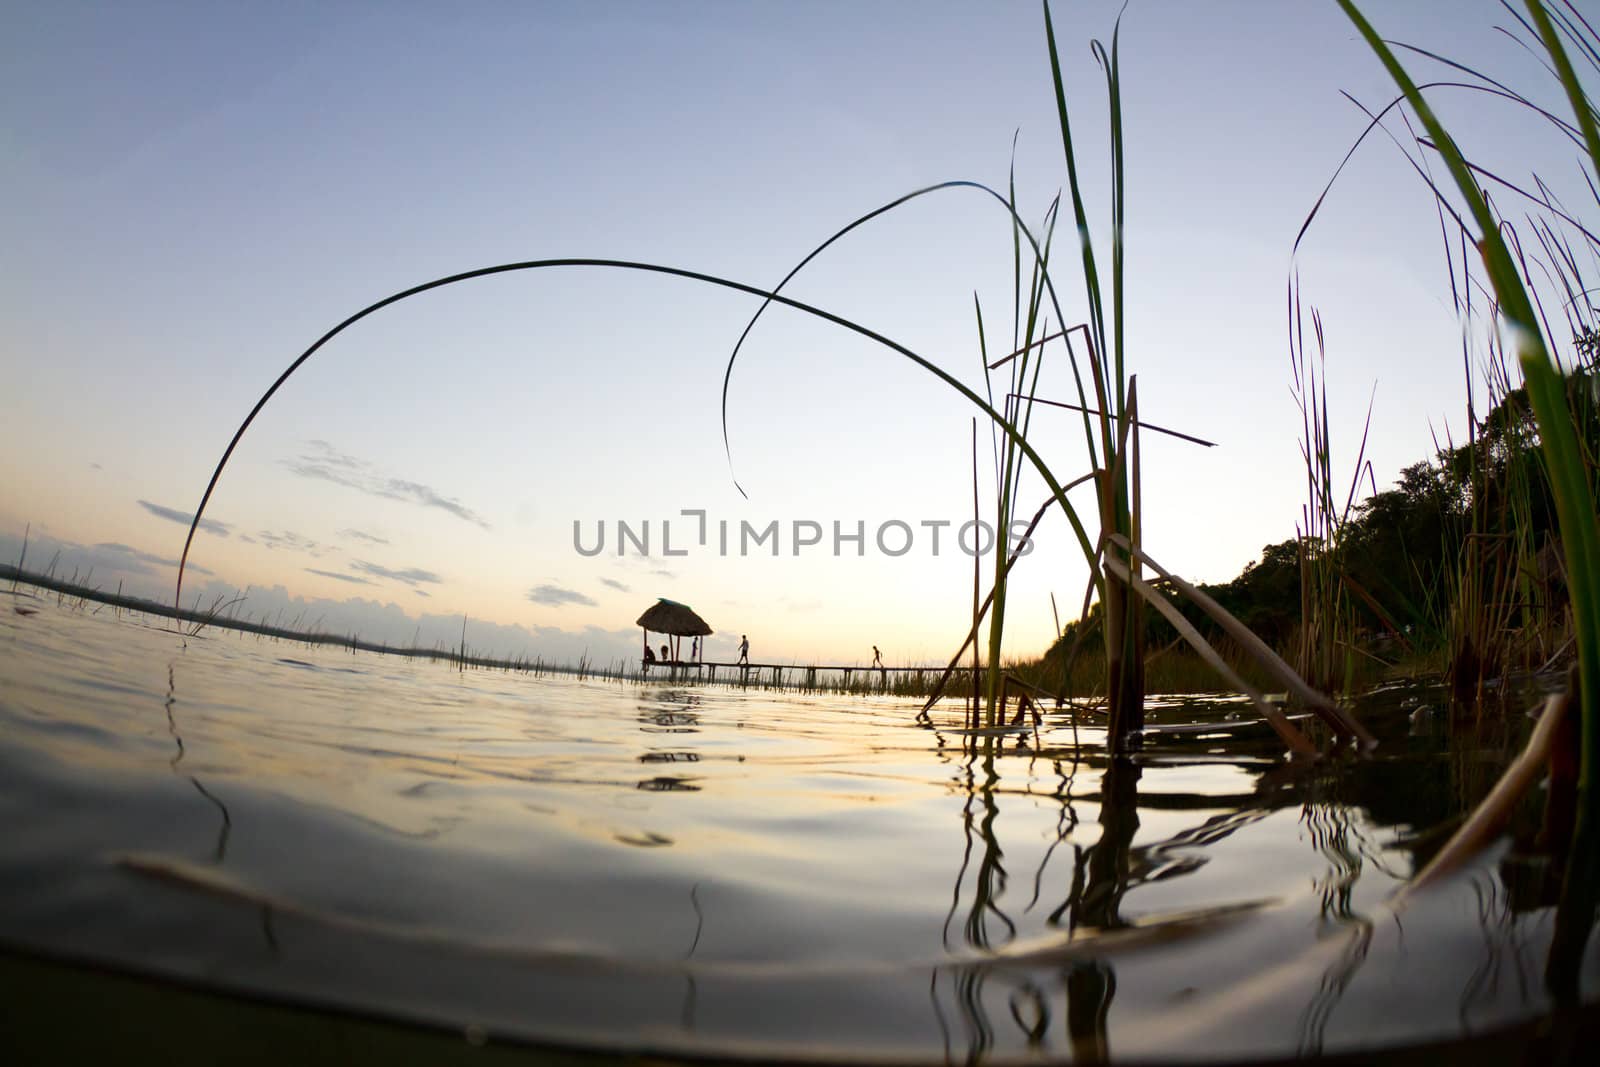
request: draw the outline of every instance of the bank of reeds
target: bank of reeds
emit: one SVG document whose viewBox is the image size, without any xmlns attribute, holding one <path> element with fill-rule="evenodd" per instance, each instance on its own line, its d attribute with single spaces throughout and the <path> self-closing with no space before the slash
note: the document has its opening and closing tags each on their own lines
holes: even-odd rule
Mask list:
<svg viewBox="0 0 1600 1067">
<path fill-rule="evenodd" d="M 1349 0 L 1338 0 L 1388 71 L 1424 132 L 1415 138 L 1420 154 L 1411 164 L 1436 196 L 1446 248 L 1461 247 L 1460 259 L 1451 263 L 1451 292 L 1459 313 L 1472 315 L 1472 293 L 1481 276 L 1492 302 L 1481 310 L 1487 327 L 1487 380 L 1492 420 L 1479 421 L 1469 399 L 1469 488 L 1474 506 L 1455 583 L 1451 621 L 1452 671 L 1478 678 L 1507 658 L 1506 635 L 1519 630 L 1548 628 L 1548 602 L 1534 593 L 1543 545 L 1535 541 L 1534 480 L 1542 477 L 1549 486 L 1571 605 L 1572 638 L 1585 692 L 1582 703 L 1590 720 L 1600 713 L 1593 691 L 1600 671 L 1600 547 L 1594 507 L 1597 466 L 1590 435 L 1579 430 L 1595 418 L 1589 398 L 1574 398 L 1573 381 L 1593 383 L 1594 328 L 1581 264 L 1600 251 L 1600 238 L 1560 204 L 1536 174 L 1532 193 L 1463 155 L 1397 57 L 1398 49 L 1440 60 L 1423 49 L 1385 42 Z M 1600 71 L 1600 37 L 1575 9 L 1528 0 L 1528 18 L 1517 17 L 1528 47 L 1541 54 L 1569 102 L 1573 118 L 1565 120 L 1485 75 L 1450 61 L 1450 68 L 1475 80 L 1467 86 L 1522 105 L 1584 151 L 1591 192 L 1600 176 L 1600 142 L 1595 109 L 1566 52 L 1571 44 L 1591 69 Z M 1522 204 L 1522 214 L 1505 214 L 1487 192 L 1489 184 Z M 1522 384 L 1514 387 L 1506 368 L 1507 345 L 1521 371 Z M 1441 160 L 1450 180 L 1434 180 L 1428 160 Z M 1560 313 L 1552 318 L 1544 294 L 1553 291 Z M 1573 351 L 1578 366 L 1564 365 L 1559 352 Z"/>
<path fill-rule="evenodd" d="M 1564 558 L 1572 516 L 1588 509 L 1600 482 L 1596 455 L 1596 334 L 1586 267 L 1600 255 L 1600 240 L 1536 173 L 1521 185 L 1465 155 L 1431 115 L 1416 111 L 1422 90 L 1483 93 L 1518 107 L 1588 154 L 1584 123 L 1593 121 L 1593 106 L 1568 62 L 1549 50 L 1566 40 L 1589 67 L 1600 71 L 1596 34 L 1569 4 L 1534 4 L 1526 18 L 1507 6 L 1517 23 L 1507 34 L 1543 58 L 1574 110 L 1571 122 L 1501 82 L 1414 45 L 1384 45 L 1401 94 L 1375 112 L 1357 147 L 1392 113 L 1403 119 L 1409 138 L 1392 137 L 1435 200 L 1452 306 L 1465 325 L 1461 360 L 1467 388 L 1467 442 L 1440 447 L 1438 466 L 1407 480 L 1409 494 L 1431 478 L 1446 501 L 1438 548 L 1420 547 L 1439 562 L 1370 590 L 1353 579 L 1351 561 L 1341 558 L 1339 519 L 1319 521 L 1314 506 L 1302 531 L 1304 606 L 1301 666 L 1326 682 L 1333 676 L 1332 650 L 1361 647 L 1334 636 L 1350 627 L 1352 606 L 1398 638 L 1411 662 L 1440 664 L 1459 702 L 1467 705 L 1511 673 L 1552 667 L 1579 648 L 1583 605 L 1583 548 L 1577 572 Z M 1447 66 L 1449 80 L 1416 87 L 1393 57 L 1401 50 Z M 1328 483 L 1326 456 L 1317 446 L 1327 423 L 1307 418 L 1307 480 L 1317 489 Z M 1291 352 L 1298 382 L 1304 382 L 1305 357 L 1297 291 L 1291 281 Z M 1301 231 L 1302 238 L 1321 206 L 1321 198 Z M 1496 204 L 1491 188 L 1513 208 Z M 1441 160 L 1449 178 L 1434 175 Z M 1552 26 L 1549 43 L 1540 26 Z"/>
</svg>

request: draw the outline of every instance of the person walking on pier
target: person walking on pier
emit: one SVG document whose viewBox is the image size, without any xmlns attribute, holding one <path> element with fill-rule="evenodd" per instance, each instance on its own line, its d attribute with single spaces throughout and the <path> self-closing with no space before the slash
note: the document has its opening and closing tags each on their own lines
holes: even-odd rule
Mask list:
<svg viewBox="0 0 1600 1067">
<path fill-rule="evenodd" d="M 749 662 L 749 644 L 747 635 L 741 635 L 742 639 L 739 648 L 739 656 L 738 663 L 747 666 Z"/>
<path fill-rule="evenodd" d="M 879 649 L 876 645 L 873 645 L 874 659 L 871 667 L 882 669 L 884 665 L 881 658 L 881 653 Z"/>
</svg>

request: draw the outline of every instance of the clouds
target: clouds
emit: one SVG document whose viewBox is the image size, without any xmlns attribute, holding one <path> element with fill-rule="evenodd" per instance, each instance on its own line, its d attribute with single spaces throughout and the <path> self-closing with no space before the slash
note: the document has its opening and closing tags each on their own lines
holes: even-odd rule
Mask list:
<svg viewBox="0 0 1600 1067">
<path fill-rule="evenodd" d="M 546 582 L 532 589 L 527 594 L 527 599 L 536 604 L 554 607 L 560 607 L 572 604 L 591 607 L 597 606 L 595 600 L 582 593 Z"/>
<path fill-rule="evenodd" d="M 305 568 L 307 573 L 333 579 L 351 584 L 372 585 L 377 584 L 369 579 L 353 575 L 314 568 Z"/>
<path fill-rule="evenodd" d="M 237 615 L 288 623 L 300 617 L 331 633 L 354 633 L 367 640 L 399 646 L 451 644 L 460 639 L 462 614 L 451 602 L 450 585 L 431 572 L 414 567 L 387 568 L 361 560 L 363 570 L 305 568 L 304 586 L 325 579 L 340 583 L 332 596 L 295 595 L 282 585 L 256 585 L 244 591 L 191 563 L 188 570 L 201 578 L 194 587 L 185 585 L 185 606 L 193 595 L 203 607 L 218 597 L 247 596 Z M 53 563 L 56 577 L 69 577 L 76 569 L 80 582 L 114 592 L 124 582 L 122 593 L 170 604 L 174 559 L 113 541 L 90 545 L 61 540 L 35 528 L 27 544 L 26 563 L 29 572 L 43 572 Z M 628 661 L 637 655 L 637 630 L 614 630 L 579 623 L 566 626 L 496 623 L 472 615 L 467 637 L 471 649 L 495 656 L 541 656 L 546 662 L 575 663 L 583 656 L 592 662 Z M 14 564 L 22 553 L 22 532 L 0 531 L 0 560 Z M 550 584 L 561 604 L 582 606 L 590 599 L 578 591 Z M 429 613 L 432 598 L 441 601 L 436 613 Z"/>
<path fill-rule="evenodd" d="M 279 533 L 268 531 L 260 531 L 252 543 L 258 542 L 270 550 L 281 548 L 302 552 L 314 557 L 320 557 L 325 549 L 321 544 L 293 531 L 285 530 Z"/>
<path fill-rule="evenodd" d="M 120 542 L 103 542 L 90 545 L 58 538 L 35 528 L 28 540 L 25 559 L 22 550 L 22 537 L 18 534 L 0 533 L 0 561 L 13 566 L 21 559 L 27 571 L 36 574 L 52 573 L 57 579 L 71 579 L 75 571 L 80 584 L 114 592 L 120 585 L 124 593 L 159 600 L 171 597 L 171 583 L 178 560 L 142 550 Z M 211 571 L 192 562 L 188 566 L 189 573 L 210 576 Z"/>
<path fill-rule="evenodd" d="M 442 578 L 434 572 L 415 567 L 397 570 L 364 560 L 358 560 L 349 564 L 352 570 L 365 574 L 400 582 L 412 586 L 424 583 L 437 584 L 442 582 Z"/>
<path fill-rule="evenodd" d="M 178 560 L 135 549 L 123 543 L 107 542 L 99 543 L 89 548 L 64 542 L 61 546 L 63 550 L 75 549 L 85 553 L 90 566 L 130 574 L 154 574 L 148 565 L 177 568 Z M 186 569 L 192 572 L 209 575 L 213 572 L 197 564 L 189 563 Z"/>
<path fill-rule="evenodd" d="M 299 457 L 284 461 L 284 466 L 297 476 L 336 484 L 371 496 L 413 504 L 425 508 L 440 510 L 486 530 L 491 525 L 474 511 L 453 498 L 447 498 L 425 483 L 389 476 L 371 463 L 335 449 L 327 441 L 313 440 L 308 442 L 308 450 Z M 358 540 L 372 537 L 355 532 Z"/>
<path fill-rule="evenodd" d="M 604 585 L 621 592 L 626 593 L 632 593 L 631 588 L 623 582 L 609 578 L 600 578 L 599 581 Z"/>
<path fill-rule="evenodd" d="M 391 543 L 387 538 L 382 537 L 352 528 L 339 531 L 339 535 L 348 539 L 370 546 L 387 545 Z"/>
<path fill-rule="evenodd" d="M 364 640 L 401 647 L 433 647 L 436 643 L 452 647 L 461 639 L 463 613 L 443 601 L 436 612 L 414 595 L 424 592 L 418 588 L 392 599 L 384 590 L 341 586 L 338 597 L 314 597 L 292 594 L 284 586 L 254 586 L 238 615 L 281 621 L 285 625 L 299 618 L 306 626 L 317 620 L 316 629 L 337 634 L 354 633 Z M 498 623 L 472 615 L 467 626 L 467 642 L 471 650 L 495 657 L 538 656 L 548 663 L 576 664 L 582 656 L 594 663 L 637 660 L 638 631 L 634 628 L 615 630 L 591 625 L 562 628 L 558 626 Z M 240 593 L 236 586 L 211 578 L 196 591 L 205 605 L 221 594 L 228 600 Z M 4 551 L 4 538 L 0 536 L 0 554 Z M 170 597 L 170 587 L 160 590 Z M 448 600 L 436 593 L 434 599 Z"/>
<path fill-rule="evenodd" d="M 151 514 L 186 527 L 191 525 L 195 519 L 193 514 L 140 499 L 136 502 Z M 199 528 L 209 533 L 224 537 L 229 536 L 231 531 L 229 525 L 207 518 L 200 521 Z"/>
</svg>

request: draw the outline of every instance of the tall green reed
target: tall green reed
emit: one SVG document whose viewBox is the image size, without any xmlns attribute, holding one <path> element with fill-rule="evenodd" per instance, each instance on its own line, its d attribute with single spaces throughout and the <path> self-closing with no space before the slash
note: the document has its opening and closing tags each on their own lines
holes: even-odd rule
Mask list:
<svg viewBox="0 0 1600 1067">
<path fill-rule="evenodd" d="M 1107 326 L 1107 298 L 1096 259 L 1079 172 L 1058 47 L 1048 2 L 1044 6 L 1045 28 L 1074 221 L 1081 239 L 1082 276 L 1089 317 L 1083 330 L 1098 409 L 1098 419 L 1085 410 L 1083 422 L 1096 483 L 1102 550 L 1106 560 L 1121 565 L 1107 567 L 1099 590 L 1102 602 L 1111 736 L 1118 740 L 1143 726 L 1144 650 L 1140 601 L 1132 592 L 1141 572 L 1137 550 L 1141 535 L 1133 507 L 1138 495 L 1137 465 L 1129 462 L 1130 430 L 1134 423 L 1125 347 L 1124 229 L 1126 216 L 1126 190 L 1119 54 L 1120 18 L 1114 28 L 1109 52 L 1097 41 L 1090 47 L 1106 78 L 1111 163 L 1109 340 Z M 1099 450 L 1095 449 L 1094 430 L 1099 429 Z"/>
<path fill-rule="evenodd" d="M 1326 373 L 1326 342 L 1321 315 L 1312 308 L 1312 335 L 1316 348 L 1314 357 L 1307 347 L 1304 310 L 1297 281 L 1291 280 L 1289 294 L 1289 347 L 1293 373 L 1292 390 L 1302 421 L 1301 453 L 1306 472 L 1306 498 L 1297 532 L 1301 593 L 1301 623 L 1295 651 L 1297 670 L 1314 685 L 1325 690 L 1351 690 L 1354 673 L 1357 624 L 1352 580 L 1346 567 L 1346 534 L 1362 481 L 1372 484 L 1372 466 L 1365 458 L 1372 413 L 1370 401 L 1350 483 L 1341 503 L 1334 475 Z"/>
</svg>

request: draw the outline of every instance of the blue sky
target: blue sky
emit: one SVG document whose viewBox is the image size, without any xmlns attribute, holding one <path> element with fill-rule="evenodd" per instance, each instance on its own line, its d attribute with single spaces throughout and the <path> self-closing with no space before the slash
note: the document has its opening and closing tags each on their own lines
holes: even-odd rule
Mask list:
<svg viewBox="0 0 1600 1067">
<path fill-rule="evenodd" d="M 1004 184 L 1015 133 L 1018 198 L 1035 220 L 1065 182 L 1038 6 L 1019 4 L 74 4 L 13 6 L 0 50 L 0 178 L 11 191 L 0 292 L 0 343 L 8 384 L 0 437 L 0 552 L 31 534 L 97 561 L 97 579 L 167 594 L 184 530 L 167 512 L 192 512 L 221 449 L 264 387 L 316 336 L 368 302 L 430 278 L 499 262 L 569 255 L 651 260 L 768 285 L 841 224 L 909 190 L 954 177 Z M 525 637 L 561 655 L 626 653 L 633 619 L 658 595 L 693 603 L 718 631 L 713 653 L 749 632 L 756 649 L 784 659 L 940 659 L 964 633 L 971 561 L 920 541 L 907 555 L 738 557 L 582 557 L 572 546 L 572 522 L 653 524 L 702 508 L 713 521 L 856 523 L 958 521 L 970 512 L 969 411 L 959 398 L 892 354 L 787 311 L 758 326 L 732 382 L 730 436 L 745 501 L 732 486 L 718 420 L 723 365 L 755 302 L 681 280 L 571 269 L 489 279 L 425 295 L 368 319 L 319 354 L 266 409 L 224 477 L 194 557 L 217 586 L 252 587 L 250 612 L 311 600 L 374 632 L 469 615 L 510 648 Z M 1393 94 L 1333 3 L 1136 3 L 1125 14 L 1130 350 L 1146 418 L 1218 441 L 1216 450 L 1149 440 L 1145 492 L 1149 551 L 1179 573 L 1220 581 L 1294 530 L 1303 490 L 1285 339 L 1284 289 L 1293 234 L 1364 120 L 1339 90 L 1376 105 Z M 1341 181 L 1299 258 L 1307 299 L 1323 309 L 1338 455 L 1348 466 L 1375 383 L 1371 455 L 1380 486 L 1462 424 L 1461 355 L 1429 199 L 1390 143 L 1373 140 Z M 983 299 L 995 347 L 1009 331 L 1010 237 L 1003 215 L 974 193 L 949 192 L 910 205 L 839 244 L 794 282 L 793 296 L 861 320 L 976 383 L 975 290 Z M 1374 4 L 1379 28 L 1543 90 L 1544 75 L 1493 27 L 1506 19 L 1495 3 Z M 1054 11 L 1097 218 L 1105 219 L 1103 89 L 1087 43 L 1110 34 L 1116 5 L 1059 3 Z M 1025 655 L 1049 643 L 1053 592 L 1064 615 L 1077 609 L 1085 573 L 1054 516 L 1014 595 L 1008 651 Z M 1571 183 L 1573 155 L 1511 109 L 1457 96 L 1439 99 L 1469 150 Z M 1081 434 L 1064 414 L 1038 437 L 1059 474 L 1079 474 Z M 1082 315 L 1077 278 L 1064 259 L 1057 280 Z M 1070 384 L 1054 363 L 1040 394 L 1064 396 Z"/>
</svg>

